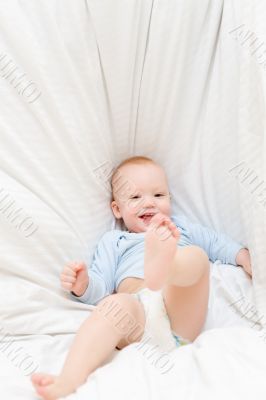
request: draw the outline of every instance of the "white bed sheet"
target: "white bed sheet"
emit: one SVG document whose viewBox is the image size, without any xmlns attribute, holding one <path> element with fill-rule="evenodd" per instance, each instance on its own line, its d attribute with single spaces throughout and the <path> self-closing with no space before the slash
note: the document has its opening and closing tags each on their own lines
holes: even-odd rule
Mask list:
<svg viewBox="0 0 266 400">
<path fill-rule="evenodd" d="M 121 400 L 125 398 L 132 399 L 185 399 L 230 399 L 240 398 L 244 400 L 256 395 L 256 399 L 264 399 L 266 386 L 264 377 L 266 365 L 266 333 L 249 321 L 253 302 L 251 281 L 241 268 L 215 263 L 211 265 L 210 284 L 210 293 L 207 318 L 201 334 L 192 345 L 182 347 L 169 354 L 169 372 L 161 368 L 157 358 L 151 357 L 148 348 L 153 349 L 148 344 L 142 349 L 137 349 L 135 344 L 131 345 L 119 352 L 115 351 L 110 357 L 76 392 L 64 398 L 70 400 L 85 400 L 91 398 L 101 400 L 108 398 Z M 74 335 L 70 333 L 51 335 L 34 335 L 17 338 L 9 336 L 1 342 L 0 360 L 1 396 L 9 400 L 33 400 L 37 399 L 29 378 L 33 370 L 57 374 L 61 369 Z M 90 307 L 77 302 L 84 320 L 90 312 Z M 245 295 L 245 305 L 240 313 L 234 305 Z M 10 342 L 11 338 L 15 342 L 5 351 L 4 341 Z M 78 310 L 73 310 L 69 312 L 69 318 L 74 318 Z M 67 323 L 61 319 L 62 325 Z"/>
<path fill-rule="evenodd" d="M 265 369 L 265 343 L 251 326 L 254 322 L 265 325 L 266 305 L 266 234 L 265 211 L 262 200 L 266 190 L 262 184 L 260 197 L 254 186 L 265 179 L 265 75 L 263 67 L 251 53 L 254 49 L 248 42 L 241 44 L 249 31 L 262 43 L 265 37 L 265 2 L 258 0 L 131 0 L 67 0 L 35 1 L 3 0 L 0 15 L 0 75 L 1 104 L 0 133 L 0 295 L 1 347 L 5 345 L 3 335 L 17 343 L 14 351 L 21 352 L 42 370 L 58 373 L 73 336 L 91 308 L 87 305 L 72 301 L 60 287 L 59 276 L 64 264 L 71 260 L 83 260 L 89 265 L 94 248 L 99 238 L 114 222 L 108 203 L 110 196 L 103 177 L 99 179 L 99 172 L 112 167 L 125 157 L 141 153 L 153 157 L 164 166 L 168 175 L 173 199 L 173 213 L 185 213 L 191 219 L 222 231 L 250 248 L 254 271 L 252 288 L 244 272 L 239 268 L 214 265 L 212 284 L 215 291 L 205 328 L 216 328 L 202 334 L 195 345 L 180 349 L 174 377 L 170 375 L 163 381 L 132 346 L 116 356 L 112 363 L 101 369 L 79 391 L 75 398 L 105 399 L 111 392 L 116 398 L 129 396 L 156 399 L 168 390 L 169 396 L 186 400 L 202 396 L 216 398 L 248 398 L 252 388 L 258 399 L 265 388 L 261 374 Z M 28 380 L 1 351 L 0 358 L 1 394 L 7 400 L 32 400 L 34 396 Z M 35 83 L 39 96 L 34 103 L 25 85 Z M 228 33 L 242 24 L 244 28 L 233 35 Z M 23 87 L 17 86 L 17 81 L 24 73 Z M 238 301 L 244 295 L 245 305 Z M 245 307 L 254 310 L 247 313 Z"/>
</svg>

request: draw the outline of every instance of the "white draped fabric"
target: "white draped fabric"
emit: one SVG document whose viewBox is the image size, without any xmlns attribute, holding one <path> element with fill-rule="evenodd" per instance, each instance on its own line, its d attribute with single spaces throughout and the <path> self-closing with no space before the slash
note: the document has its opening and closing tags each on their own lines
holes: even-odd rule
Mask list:
<svg viewBox="0 0 266 400">
<path fill-rule="evenodd" d="M 32 367 L 58 374 L 75 332 L 93 307 L 72 300 L 60 287 L 59 275 L 64 264 L 72 260 L 83 260 L 89 265 L 96 244 L 102 234 L 114 226 L 114 220 L 109 206 L 110 194 L 108 178 L 113 167 L 124 158 L 134 155 L 146 155 L 161 163 L 167 172 L 173 201 L 173 213 L 185 214 L 194 221 L 224 232 L 250 249 L 253 269 L 253 282 L 241 268 L 216 264 L 212 265 L 209 311 L 204 331 L 193 345 L 177 350 L 174 372 L 159 380 L 158 374 L 137 351 L 134 345 L 115 355 L 111 362 L 96 372 L 80 390 L 68 399 L 104 399 L 108 396 L 150 399 L 174 398 L 187 399 L 209 398 L 248 399 L 253 392 L 260 399 L 266 391 L 262 372 L 265 368 L 266 340 L 264 329 L 266 322 L 266 176 L 265 153 L 266 2 L 262 0 L 64 0 L 36 1 L 2 0 L 0 10 L 0 133 L 1 137 L 0 154 L 0 305 L 0 360 L 1 392 L 6 399 L 34 400 L 34 396 L 24 364 L 16 365 L 17 358 L 5 349 L 5 343 L 12 341 L 15 347 L 31 357 Z M 257 383 L 252 392 L 251 381 Z"/>
</svg>

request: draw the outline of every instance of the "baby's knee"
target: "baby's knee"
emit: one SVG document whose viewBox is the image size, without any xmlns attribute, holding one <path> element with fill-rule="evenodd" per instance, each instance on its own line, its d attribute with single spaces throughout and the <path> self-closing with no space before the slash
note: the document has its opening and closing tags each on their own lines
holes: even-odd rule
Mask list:
<svg viewBox="0 0 266 400">
<path fill-rule="evenodd" d="M 145 320 L 145 314 L 142 306 L 137 299 L 135 299 L 132 295 L 125 293 L 118 293 L 106 297 L 99 303 L 97 307 L 97 311 L 107 320 L 112 323 L 112 325 L 121 336 L 120 348 L 124 347 L 127 344 L 132 343 L 138 340 L 142 335 L 144 330 Z"/>
<path fill-rule="evenodd" d="M 210 265 L 209 260 L 209 258 L 206 252 L 200 247 L 196 245 L 193 245 L 189 246 L 189 248 L 192 253 L 195 260 L 196 261 L 197 259 L 197 264 L 198 264 L 201 269 L 202 267 L 202 272 L 204 272 L 209 269 Z"/>
<path fill-rule="evenodd" d="M 115 308 L 117 312 L 121 311 L 128 311 L 132 313 L 134 313 L 138 302 L 137 301 L 133 296 L 127 293 L 117 293 L 105 297 L 98 303 L 97 308 L 103 310 L 115 310 Z"/>
</svg>

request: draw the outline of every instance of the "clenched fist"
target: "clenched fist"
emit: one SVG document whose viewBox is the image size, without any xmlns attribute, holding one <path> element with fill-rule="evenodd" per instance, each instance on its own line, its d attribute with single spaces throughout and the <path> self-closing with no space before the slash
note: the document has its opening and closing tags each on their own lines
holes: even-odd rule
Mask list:
<svg viewBox="0 0 266 400">
<path fill-rule="evenodd" d="M 61 286 L 66 290 L 74 292 L 75 295 L 79 296 L 83 295 L 87 288 L 89 283 L 89 278 L 86 265 L 84 262 L 73 262 L 65 265 L 61 274 L 60 273 Z"/>
</svg>

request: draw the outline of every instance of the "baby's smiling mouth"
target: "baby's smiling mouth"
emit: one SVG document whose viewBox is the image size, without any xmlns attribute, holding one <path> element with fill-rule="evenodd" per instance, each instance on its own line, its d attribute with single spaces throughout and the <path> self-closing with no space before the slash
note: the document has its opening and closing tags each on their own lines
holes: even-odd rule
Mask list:
<svg viewBox="0 0 266 400">
<path fill-rule="evenodd" d="M 149 223 L 153 217 L 156 213 L 155 212 L 153 213 L 147 213 L 149 212 L 145 213 L 138 217 L 143 220 L 145 224 Z"/>
</svg>

